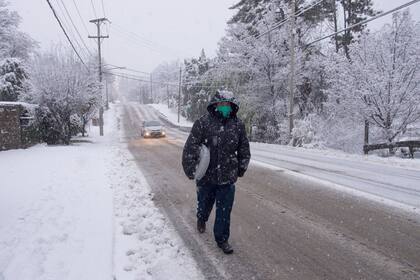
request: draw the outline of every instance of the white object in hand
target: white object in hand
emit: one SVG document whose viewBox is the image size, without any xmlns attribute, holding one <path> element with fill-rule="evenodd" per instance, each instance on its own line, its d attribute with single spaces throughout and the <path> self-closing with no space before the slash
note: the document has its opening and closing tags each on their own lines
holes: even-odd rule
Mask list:
<svg viewBox="0 0 420 280">
<path fill-rule="evenodd" d="M 196 166 L 195 179 L 197 181 L 203 178 L 206 173 L 207 170 L 210 162 L 210 152 L 208 148 L 204 145 L 201 145 L 200 153 L 200 157 L 198 165 Z"/>
</svg>

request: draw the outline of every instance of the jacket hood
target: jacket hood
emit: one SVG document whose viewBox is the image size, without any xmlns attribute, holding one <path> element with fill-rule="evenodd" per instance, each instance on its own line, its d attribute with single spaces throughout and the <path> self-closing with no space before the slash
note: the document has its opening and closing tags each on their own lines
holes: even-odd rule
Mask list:
<svg viewBox="0 0 420 280">
<path fill-rule="evenodd" d="M 218 90 L 211 100 L 207 107 L 208 112 L 212 115 L 215 111 L 216 104 L 220 102 L 228 102 L 231 104 L 232 110 L 232 115 L 235 117 L 239 109 L 239 104 L 236 100 L 232 92 L 223 90 Z"/>
</svg>

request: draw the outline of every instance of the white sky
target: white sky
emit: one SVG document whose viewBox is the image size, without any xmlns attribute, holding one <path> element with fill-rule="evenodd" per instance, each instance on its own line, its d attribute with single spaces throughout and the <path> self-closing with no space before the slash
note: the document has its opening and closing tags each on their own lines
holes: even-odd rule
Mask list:
<svg viewBox="0 0 420 280">
<path fill-rule="evenodd" d="M 103 55 L 108 63 L 129 67 L 144 71 L 150 71 L 160 63 L 187 57 L 198 56 L 203 47 L 208 56 L 215 56 L 218 42 L 225 32 L 226 22 L 234 13 L 227 8 L 240 0 L 103 0 L 106 16 L 112 21 L 109 31 L 110 38 L 105 40 Z M 21 16 L 23 20 L 21 29 L 29 34 L 38 41 L 43 49 L 47 49 L 53 44 L 59 42 L 65 42 L 65 38 L 45 0 L 9 0 L 12 9 L 16 10 Z M 87 21 L 95 17 L 91 1 L 95 7 L 97 18 L 104 15 L 101 2 L 102 0 L 50 0 L 62 19 L 67 30 L 73 30 L 63 8 L 62 3 L 66 6 L 74 22 L 91 52 L 96 51 L 96 45 L 93 39 L 87 39 L 87 34 L 75 7 L 73 1 L 76 3 L 91 35 L 96 35 L 95 25 Z M 407 2 L 410 0 L 375 0 L 375 8 L 385 11 Z M 414 19 L 420 21 L 420 2 L 410 7 Z M 391 15 L 372 23 L 369 27 L 374 30 L 391 19 Z M 77 37 L 76 33 L 73 31 L 72 37 Z M 140 36 L 136 36 L 130 33 L 135 33 Z"/>
</svg>

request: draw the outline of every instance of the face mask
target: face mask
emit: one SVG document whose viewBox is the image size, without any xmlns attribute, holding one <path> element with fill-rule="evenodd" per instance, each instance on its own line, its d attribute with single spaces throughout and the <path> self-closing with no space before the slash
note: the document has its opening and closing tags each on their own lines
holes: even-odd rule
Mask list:
<svg viewBox="0 0 420 280">
<path fill-rule="evenodd" d="M 217 111 L 219 111 L 222 115 L 225 118 L 229 117 L 229 116 L 232 111 L 232 109 L 230 105 L 219 105 L 221 106 L 217 106 Z"/>
</svg>

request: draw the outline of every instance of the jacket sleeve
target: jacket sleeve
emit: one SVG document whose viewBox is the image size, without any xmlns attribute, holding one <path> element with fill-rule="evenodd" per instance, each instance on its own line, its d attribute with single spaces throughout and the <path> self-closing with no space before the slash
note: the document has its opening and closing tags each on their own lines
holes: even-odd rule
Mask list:
<svg viewBox="0 0 420 280">
<path fill-rule="evenodd" d="M 239 166 L 238 175 L 239 177 L 243 177 L 248 167 L 250 160 L 251 156 L 250 151 L 250 147 L 248 139 L 246 133 L 245 126 L 242 122 L 240 125 L 239 136 L 240 136 L 238 150 L 237 150 Z"/>
<path fill-rule="evenodd" d="M 200 151 L 201 143 L 202 145 L 203 133 L 201 128 L 201 124 L 198 119 L 193 125 L 189 136 L 186 142 L 183 150 L 182 159 L 182 164 L 184 171 L 186 175 L 189 179 L 194 179 L 196 168 L 199 161 Z"/>
</svg>

